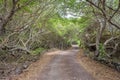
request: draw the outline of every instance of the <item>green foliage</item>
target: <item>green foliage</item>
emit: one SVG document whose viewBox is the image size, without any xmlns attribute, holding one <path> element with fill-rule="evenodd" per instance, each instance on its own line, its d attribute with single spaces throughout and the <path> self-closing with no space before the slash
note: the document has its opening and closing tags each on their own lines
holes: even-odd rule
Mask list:
<svg viewBox="0 0 120 80">
<path fill-rule="evenodd" d="M 32 13 L 32 9 L 31 11 L 30 7 L 27 6 L 23 8 L 23 10 L 29 13 Z"/>
<path fill-rule="evenodd" d="M 36 55 L 41 54 L 41 52 L 45 50 L 44 48 L 38 48 L 32 51 L 31 52 L 32 55 Z"/>
<path fill-rule="evenodd" d="M 104 58 L 105 56 L 105 49 L 103 44 L 101 42 L 99 45 L 99 49 L 100 55 L 99 56 L 100 58 Z"/>
<path fill-rule="evenodd" d="M 106 4 L 111 7 L 115 9 L 117 9 L 117 8 L 119 4 L 119 0 L 106 0 Z M 111 6 L 111 4 L 112 4 L 112 5 Z"/>
<path fill-rule="evenodd" d="M 90 21 L 91 17 L 89 16 L 82 16 L 79 18 L 71 18 L 67 19 L 69 18 L 64 18 L 57 16 L 55 16 L 55 17 L 49 20 L 49 22 L 51 25 L 50 30 L 51 28 L 51 32 L 52 31 L 56 34 L 64 38 L 65 40 L 66 38 L 67 44 L 72 44 L 70 43 L 75 42 L 79 45 L 82 46 L 82 44 L 83 46 L 82 41 L 80 37 L 80 34 L 82 34 L 86 28 L 90 23 Z"/>
<path fill-rule="evenodd" d="M 3 2 L 3 0 L 0 0 L 0 6 Z"/>
</svg>

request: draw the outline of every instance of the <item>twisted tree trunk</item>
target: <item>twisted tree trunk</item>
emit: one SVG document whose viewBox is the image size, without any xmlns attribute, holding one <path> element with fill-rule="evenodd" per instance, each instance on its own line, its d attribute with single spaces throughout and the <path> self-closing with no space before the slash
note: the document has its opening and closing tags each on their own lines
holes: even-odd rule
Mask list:
<svg viewBox="0 0 120 80">
<path fill-rule="evenodd" d="M 101 20 L 103 19 L 98 19 L 98 20 L 100 24 L 100 29 L 99 27 L 97 32 L 96 39 L 96 48 L 95 57 L 98 57 L 100 53 L 99 50 L 99 46 L 101 37 L 104 30 L 106 26 L 106 20 L 105 19 Z"/>
</svg>

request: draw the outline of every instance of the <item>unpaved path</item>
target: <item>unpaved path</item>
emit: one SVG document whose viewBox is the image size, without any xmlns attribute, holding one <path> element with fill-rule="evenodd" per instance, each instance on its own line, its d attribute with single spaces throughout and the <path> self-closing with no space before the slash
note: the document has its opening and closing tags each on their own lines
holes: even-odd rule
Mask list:
<svg viewBox="0 0 120 80">
<path fill-rule="evenodd" d="M 76 55 L 78 52 L 78 50 L 70 50 L 68 51 L 62 51 L 58 52 L 56 56 L 54 56 L 54 58 L 48 63 L 50 64 L 46 64 L 48 65 L 44 67 L 43 71 L 40 72 L 40 76 L 39 74 L 38 77 L 34 80 L 94 80 L 92 76 L 87 72 L 86 72 L 84 68 L 80 66 L 76 59 Z"/>
<path fill-rule="evenodd" d="M 84 55 L 83 56 L 83 52 L 82 48 L 79 52 L 79 50 L 72 49 L 74 50 L 61 51 L 57 50 L 56 51 L 48 52 L 41 56 L 39 60 L 37 62 L 33 63 L 21 74 L 17 76 L 13 76 L 9 79 L 5 79 L 8 80 L 120 80 L 120 73 L 116 71 L 115 70 L 110 68 L 95 61 Z"/>
</svg>

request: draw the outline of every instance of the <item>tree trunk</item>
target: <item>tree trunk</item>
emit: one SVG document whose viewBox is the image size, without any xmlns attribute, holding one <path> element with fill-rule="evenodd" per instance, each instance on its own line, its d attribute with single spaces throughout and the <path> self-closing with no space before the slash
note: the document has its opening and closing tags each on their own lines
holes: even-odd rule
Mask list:
<svg viewBox="0 0 120 80">
<path fill-rule="evenodd" d="M 104 30 L 106 26 L 106 20 L 104 19 L 98 19 L 98 20 L 100 24 L 100 28 L 98 28 L 96 38 L 96 48 L 95 57 L 98 57 L 100 53 L 99 50 L 99 46 L 101 37 Z"/>
</svg>

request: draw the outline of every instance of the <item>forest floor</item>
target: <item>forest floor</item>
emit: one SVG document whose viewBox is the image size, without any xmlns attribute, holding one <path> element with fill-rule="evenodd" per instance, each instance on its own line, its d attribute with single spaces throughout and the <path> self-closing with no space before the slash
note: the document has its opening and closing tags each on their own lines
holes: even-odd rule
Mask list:
<svg viewBox="0 0 120 80">
<path fill-rule="evenodd" d="M 23 73 L 18 76 L 13 77 L 13 76 L 8 80 L 120 80 L 120 73 L 119 73 L 113 69 L 112 69 L 101 64 L 95 61 L 94 61 L 87 57 L 83 55 L 83 54 L 82 50 L 78 51 L 80 50 L 71 49 L 73 50 L 60 51 L 56 51 L 47 53 L 42 56 L 42 58 L 29 66 L 27 69 L 23 71 Z"/>
</svg>

